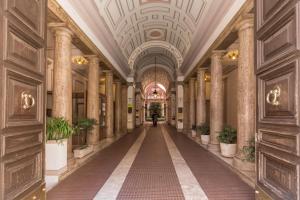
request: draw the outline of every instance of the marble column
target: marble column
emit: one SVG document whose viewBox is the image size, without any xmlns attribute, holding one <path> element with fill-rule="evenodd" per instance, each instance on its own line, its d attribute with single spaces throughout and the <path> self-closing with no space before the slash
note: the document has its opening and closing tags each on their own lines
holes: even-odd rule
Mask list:
<svg viewBox="0 0 300 200">
<path fill-rule="evenodd" d="M 205 123 L 206 121 L 206 98 L 205 75 L 205 69 L 201 68 L 199 68 L 197 72 L 197 103 L 196 121 L 196 125 L 199 126 Z"/>
<path fill-rule="evenodd" d="M 254 20 L 252 15 L 244 19 L 238 24 L 239 46 L 238 71 L 238 91 L 237 115 L 238 113 L 237 122 L 237 143 L 238 153 L 234 160 L 234 165 L 243 170 L 254 170 L 252 164 L 241 161 L 244 157 L 240 150 L 245 146 L 249 146 L 249 141 L 254 137 L 255 131 L 255 125 L 256 91 L 256 81 L 254 69 Z"/>
<path fill-rule="evenodd" d="M 114 128 L 114 119 L 113 100 L 113 75 L 112 71 L 106 71 L 105 78 L 105 83 L 106 101 L 106 117 L 105 115 L 106 121 L 106 136 L 107 138 L 111 138 L 114 137 L 114 132 L 113 134 Z"/>
<path fill-rule="evenodd" d="M 64 27 L 53 27 L 55 39 L 54 54 L 54 58 L 53 81 L 53 100 L 52 117 L 62 117 L 67 120 L 72 125 L 72 67 L 71 58 L 72 32 L 68 29 Z M 68 139 L 68 158 L 73 158 L 72 147 L 72 137 Z"/>
<path fill-rule="evenodd" d="M 118 79 L 118 81 L 115 81 L 115 86 L 116 84 L 115 91 L 115 116 L 116 114 L 115 119 L 115 126 L 116 134 L 120 134 L 121 132 L 121 105 L 122 101 L 121 96 L 121 83 Z"/>
<path fill-rule="evenodd" d="M 183 101 L 184 100 L 183 113 L 184 117 L 183 115 L 183 124 L 184 132 L 186 133 L 189 129 L 189 88 L 187 83 L 184 83 L 184 97 Z"/>
<path fill-rule="evenodd" d="M 192 126 L 196 125 L 195 120 L 195 78 L 190 78 L 189 83 L 189 105 L 190 111 L 189 109 L 190 120 L 189 129 L 192 129 Z"/>
<path fill-rule="evenodd" d="M 128 99 L 127 100 L 128 104 L 127 119 L 127 130 L 129 133 L 132 132 L 135 127 L 135 95 L 135 86 L 134 88 L 133 83 L 129 83 L 128 89 L 127 91 L 127 95 Z"/>
<path fill-rule="evenodd" d="M 91 119 L 96 119 L 98 125 L 99 123 L 99 58 L 96 56 L 89 56 L 88 58 L 89 62 L 88 79 L 88 90 L 87 95 L 88 93 L 87 102 L 87 117 Z M 90 145 L 95 145 L 99 143 L 99 126 L 95 126 L 87 135 L 87 144 Z"/>
<path fill-rule="evenodd" d="M 183 130 L 183 116 L 184 98 L 184 94 L 183 83 L 181 82 L 177 82 L 176 93 L 176 127 L 178 132 L 182 132 Z"/>
<path fill-rule="evenodd" d="M 150 118 L 151 118 L 150 113 L 150 102 L 148 102 L 147 105 L 147 117 Z"/>
<path fill-rule="evenodd" d="M 135 96 L 136 101 L 135 102 L 135 106 L 137 111 L 135 117 L 136 115 L 135 120 L 137 128 L 139 125 L 140 127 L 140 121 L 141 115 L 140 117 L 141 102 L 141 94 L 139 93 L 138 92 Z"/>
<path fill-rule="evenodd" d="M 122 118 L 121 117 L 122 126 L 121 131 L 123 134 L 127 133 L 127 85 L 125 84 L 123 85 L 122 86 L 122 98 L 121 96 L 122 102 L 122 110 L 121 114 Z"/>
<path fill-rule="evenodd" d="M 219 142 L 217 138 L 224 125 L 223 118 L 223 114 L 224 110 L 223 105 L 223 69 L 221 61 L 222 57 L 223 56 L 225 52 L 223 51 L 214 51 L 212 52 L 211 63 L 211 87 L 210 108 L 210 140 L 209 149 L 214 150 L 219 150 Z"/>
</svg>

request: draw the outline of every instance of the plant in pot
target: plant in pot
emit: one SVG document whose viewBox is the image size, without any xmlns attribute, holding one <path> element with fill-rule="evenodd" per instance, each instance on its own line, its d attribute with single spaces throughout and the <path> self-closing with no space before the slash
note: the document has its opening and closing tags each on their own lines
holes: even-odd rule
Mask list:
<svg viewBox="0 0 300 200">
<path fill-rule="evenodd" d="M 249 145 L 247 146 L 243 146 L 242 150 L 243 156 L 244 154 L 243 158 L 243 161 L 245 161 L 253 163 L 255 162 L 255 141 L 254 137 L 252 138 L 248 141 Z"/>
<path fill-rule="evenodd" d="M 85 133 L 90 134 L 89 131 L 93 130 L 95 125 L 97 124 L 97 121 L 94 119 L 87 118 L 83 118 L 79 120 L 78 121 L 74 126 L 75 132 L 78 136 L 78 138 L 81 138 L 82 133 Z M 86 145 L 86 143 L 84 140 L 84 145 L 80 146 L 79 147 L 74 149 L 74 157 L 77 158 L 81 158 L 87 155 L 93 151 L 93 147 L 91 146 Z M 84 138 L 85 140 L 85 137 Z"/>
<path fill-rule="evenodd" d="M 225 126 L 223 130 L 220 133 L 218 137 L 219 143 L 220 141 L 221 154 L 222 156 L 227 157 L 234 157 L 236 153 L 237 132 L 237 130 L 229 126 Z"/>
<path fill-rule="evenodd" d="M 253 171 L 255 168 L 255 138 L 253 137 L 248 141 L 248 145 L 247 146 L 243 146 L 240 153 L 241 153 L 242 161 L 248 163 L 243 163 L 243 169 L 247 171 Z"/>
<path fill-rule="evenodd" d="M 57 170 L 61 171 L 65 169 L 67 165 L 67 139 L 73 135 L 74 131 L 74 130 L 70 124 L 64 118 L 60 117 L 52 117 L 47 119 L 46 130 L 46 135 L 47 139 L 46 146 L 46 170 Z"/>
<path fill-rule="evenodd" d="M 208 124 L 206 123 L 204 124 L 203 124 L 197 128 L 200 134 L 201 139 L 201 143 L 204 145 L 208 145 L 210 140 L 210 128 Z"/>
<path fill-rule="evenodd" d="M 193 138 L 196 137 L 197 133 L 196 135 L 196 125 L 192 125 L 192 136 Z"/>
</svg>

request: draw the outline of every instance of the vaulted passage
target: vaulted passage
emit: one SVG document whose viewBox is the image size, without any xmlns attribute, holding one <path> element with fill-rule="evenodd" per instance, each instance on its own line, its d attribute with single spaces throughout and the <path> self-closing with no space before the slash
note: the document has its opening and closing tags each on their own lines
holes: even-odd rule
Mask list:
<svg viewBox="0 0 300 200">
<path fill-rule="evenodd" d="M 186 199 L 244 200 L 248 199 L 265 200 L 277 199 L 300 200 L 300 0 L 95 0 L 0 0 L 0 200 L 69 200 L 161 199 L 165 200 Z"/>
<path fill-rule="evenodd" d="M 157 127 L 146 125 L 133 133 L 124 137 L 114 144 L 94 156 L 90 161 L 51 190 L 47 195 L 47 199 L 109 199 L 116 197 L 116 199 L 206 199 L 222 200 L 227 199 L 234 199 L 239 200 L 254 199 L 254 192 L 252 188 L 245 183 L 233 172 L 221 163 L 219 159 L 174 129 L 166 125 L 160 125 Z M 128 157 L 133 157 L 132 162 L 121 163 Z M 130 150 L 135 144 L 140 144 L 134 151 Z M 120 182 L 125 172 L 125 179 Z M 186 162 L 177 163 L 181 159 Z M 180 154 L 175 154 L 177 150 Z"/>
</svg>

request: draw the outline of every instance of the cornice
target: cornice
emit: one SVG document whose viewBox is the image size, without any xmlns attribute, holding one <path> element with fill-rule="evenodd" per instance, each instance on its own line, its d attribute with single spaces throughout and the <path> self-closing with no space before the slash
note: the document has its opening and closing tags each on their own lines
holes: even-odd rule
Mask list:
<svg viewBox="0 0 300 200">
<path fill-rule="evenodd" d="M 93 53 L 94 54 L 98 55 L 101 61 L 101 62 L 105 63 L 106 66 L 111 69 L 114 69 L 112 65 L 103 54 L 100 49 L 97 48 L 97 47 L 81 29 L 71 18 L 65 11 L 58 3 L 56 0 L 48 0 L 48 9 L 63 23 L 76 35 Z M 114 71 L 119 75 L 117 76 L 123 79 L 124 79 L 120 73 L 115 70 Z"/>
</svg>

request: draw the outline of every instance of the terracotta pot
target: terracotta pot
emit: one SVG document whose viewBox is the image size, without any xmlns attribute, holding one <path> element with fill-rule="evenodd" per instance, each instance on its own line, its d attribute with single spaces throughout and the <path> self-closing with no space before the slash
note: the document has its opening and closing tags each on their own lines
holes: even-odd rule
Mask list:
<svg viewBox="0 0 300 200">
<path fill-rule="evenodd" d="M 201 135 L 201 143 L 204 145 L 208 145 L 210 141 L 210 135 Z"/>
<path fill-rule="evenodd" d="M 237 146 L 236 144 L 232 144 L 220 143 L 221 153 L 222 156 L 227 157 L 234 157 L 236 154 L 236 146 Z"/>
</svg>

